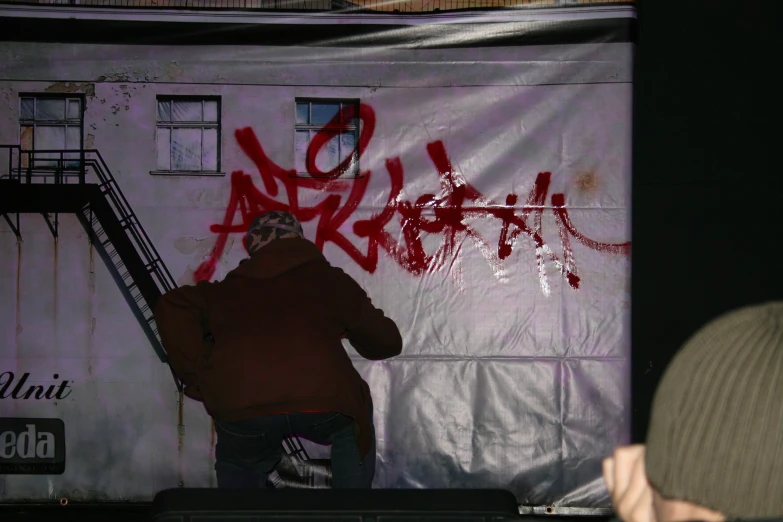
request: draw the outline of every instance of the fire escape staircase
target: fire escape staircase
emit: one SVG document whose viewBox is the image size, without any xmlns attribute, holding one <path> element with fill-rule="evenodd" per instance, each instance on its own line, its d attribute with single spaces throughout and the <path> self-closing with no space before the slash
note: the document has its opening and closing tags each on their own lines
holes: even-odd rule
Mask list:
<svg viewBox="0 0 783 522">
<path fill-rule="evenodd" d="M 167 364 L 167 355 L 162 345 L 153 314 L 154 307 L 162 294 L 176 287 L 175 283 L 116 182 L 99 151 L 23 150 L 18 145 L 0 145 L 0 180 L 0 212 L 19 240 L 23 237 L 19 221 L 19 213 L 38 213 L 42 215 L 54 237 L 58 236 L 59 213 L 75 214 L 110 273 L 160 360 Z M 177 386 L 181 391 L 181 382 L 174 376 Z"/>
<path fill-rule="evenodd" d="M 167 291 L 176 288 L 176 284 L 119 187 L 98 150 L 23 150 L 17 145 L 0 145 L 0 213 L 20 242 L 22 237 L 19 214 L 34 213 L 42 215 L 54 237 L 58 237 L 59 214 L 75 214 L 112 276 L 158 357 L 164 363 L 168 362 L 155 322 L 153 311 L 158 299 Z M 313 481 L 312 470 L 302 469 L 310 457 L 297 436 L 284 438 L 283 447 L 290 462 L 301 470 L 299 484 L 286 484 L 295 487 L 307 486 Z M 178 390 L 182 393 L 182 384 L 172 371 Z M 274 477 L 273 484 L 279 486 L 280 478 Z"/>
</svg>

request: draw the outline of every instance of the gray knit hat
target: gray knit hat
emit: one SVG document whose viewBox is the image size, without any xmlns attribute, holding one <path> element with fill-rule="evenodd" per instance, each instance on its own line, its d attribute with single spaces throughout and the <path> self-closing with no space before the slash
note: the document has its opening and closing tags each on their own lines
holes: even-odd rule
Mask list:
<svg viewBox="0 0 783 522">
<path fill-rule="evenodd" d="M 296 216 L 291 213 L 278 211 L 270 211 L 262 214 L 255 218 L 249 227 L 248 231 L 245 238 L 245 243 L 248 253 L 252 254 L 276 239 L 282 239 L 304 237 L 302 226 Z"/>
<path fill-rule="evenodd" d="M 739 309 L 726 314 L 706 325 L 687 342 L 669 365 L 657 390 L 652 410 L 646 450 L 646 470 L 651 484 L 666 498 L 685 500 L 717 511 L 730 518 L 783 517 L 783 301 Z"/>
</svg>

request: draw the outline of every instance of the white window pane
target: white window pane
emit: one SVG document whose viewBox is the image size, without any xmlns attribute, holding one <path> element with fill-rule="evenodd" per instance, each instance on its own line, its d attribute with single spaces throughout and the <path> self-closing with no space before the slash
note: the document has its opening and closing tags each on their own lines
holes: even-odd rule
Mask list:
<svg viewBox="0 0 783 522">
<path fill-rule="evenodd" d="M 157 108 L 157 120 L 160 122 L 167 122 L 171 121 L 171 103 L 168 101 L 158 101 Z"/>
<path fill-rule="evenodd" d="M 66 144 L 65 133 L 65 126 L 60 125 L 56 126 L 37 125 L 35 129 L 34 145 L 36 150 L 60 150 L 64 149 Z"/>
<path fill-rule="evenodd" d="M 20 145 L 22 150 L 28 151 L 33 149 L 33 126 L 22 126 L 20 129 Z M 29 167 L 29 154 L 22 154 L 22 167 Z"/>
<path fill-rule="evenodd" d="M 356 152 L 355 135 L 353 132 L 348 132 L 340 134 L 340 162 L 351 156 Z"/>
<path fill-rule="evenodd" d="M 319 124 L 321 125 L 326 124 L 336 116 L 339 110 L 339 103 L 327 104 L 312 103 L 312 124 Z"/>
<path fill-rule="evenodd" d="M 170 128 L 157 128 L 157 169 L 164 171 L 171 170 L 171 155 L 170 132 Z"/>
<path fill-rule="evenodd" d="M 36 120 L 59 120 L 61 121 L 65 119 L 65 99 L 46 99 L 40 98 L 36 100 Z"/>
<path fill-rule="evenodd" d="M 80 127 L 66 127 L 65 132 L 65 148 L 68 150 L 80 150 L 82 147 L 82 135 Z M 78 160 L 81 154 L 77 152 L 66 152 L 63 156 L 64 159 Z M 66 161 L 64 166 L 74 168 L 79 166 L 79 161 Z"/>
<path fill-rule="evenodd" d="M 309 143 L 311 133 L 308 131 L 295 131 L 295 149 L 294 156 L 295 170 L 300 173 L 306 172 L 306 154 Z"/>
<path fill-rule="evenodd" d="M 309 103 L 296 103 L 296 124 L 309 124 Z"/>
<path fill-rule="evenodd" d="M 317 153 L 315 161 L 316 166 L 321 173 L 326 173 L 337 167 L 339 164 L 339 144 L 340 138 L 339 134 L 334 133 L 327 143 L 323 145 Z"/>
<path fill-rule="evenodd" d="M 81 105 L 80 100 L 76 99 L 68 99 L 68 110 L 67 117 L 68 119 L 79 120 L 81 119 Z"/>
<path fill-rule="evenodd" d="M 171 147 L 172 151 L 172 170 L 177 171 L 201 171 L 201 139 L 202 129 L 198 128 L 174 128 L 172 131 Z"/>
<path fill-rule="evenodd" d="M 217 129 L 205 128 L 203 131 L 202 170 L 207 171 L 218 171 L 218 133 Z"/>
<path fill-rule="evenodd" d="M 81 149 L 81 132 L 79 127 L 70 126 L 66 128 L 66 139 L 65 148 L 68 150 L 77 150 Z M 78 159 L 80 155 L 77 151 L 77 153 L 67 153 L 62 156 L 66 159 Z M 78 161 L 70 161 L 65 163 L 67 167 L 77 167 L 79 163 Z"/>
<path fill-rule="evenodd" d="M 218 101 L 209 100 L 204 102 L 204 115 L 203 120 L 206 122 L 218 122 Z"/>
<path fill-rule="evenodd" d="M 198 122 L 202 121 L 202 101 L 172 101 L 171 105 L 172 107 L 172 121 L 187 122 Z"/>
<path fill-rule="evenodd" d="M 20 119 L 29 120 L 34 119 L 35 100 L 31 98 L 21 98 L 20 113 Z"/>
<path fill-rule="evenodd" d="M 77 150 L 81 149 L 81 132 L 79 127 L 71 126 L 66 128 L 65 145 L 66 150 Z"/>
<path fill-rule="evenodd" d="M 42 126 L 40 125 L 35 127 L 34 140 L 34 146 L 35 150 L 61 150 L 65 148 L 65 126 Z M 34 153 L 35 162 L 35 166 L 39 167 L 50 166 L 54 167 L 58 165 L 58 161 L 40 161 L 49 157 L 59 161 L 60 154 L 56 152 L 48 153 Z"/>
</svg>

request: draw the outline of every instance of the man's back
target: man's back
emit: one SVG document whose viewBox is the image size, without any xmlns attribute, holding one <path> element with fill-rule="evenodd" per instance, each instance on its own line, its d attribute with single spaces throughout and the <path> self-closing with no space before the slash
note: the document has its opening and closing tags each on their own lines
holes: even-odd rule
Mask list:
<svg viewBox="0 0 783 522">
<path fill-rule="evenodd" d="M 345 336 L 363 357 L 375 360 L 385 359 L 399 354 L 403 344 L 396 324 L 374 306 L 359 285 L 341 270 L 330 265 L 313 243 L 301 238 L 272 241 L 219 282 L 179 288 L 163 296 L 156 309 L 156 319 L 173 368 L 190 389 L 189 396 L 202 400 L 209 413 L 218 420 L 235 421 L 283 412 L 304 411 L 335 411 L 354 418 L 361 425 L 369 410 L 370 399 L 369 388 L 356 371 L 342 344 L 341 338 Z"/>
<path fill-rule="evenodd" d="M 297 432 L 332 446 L 333 487 L 371 488 L 375 467 L 375 435 L 371 394 L 343 347 L 342 338 L 347 338 L 361 356 L 375 361 L 401 354 L 402 340 L 397 325 L 372 303 L 360 286 L 340 269 L 332 267 L 314 244 L 304 239 L 303 227 L 294 214 L 271 210 L 254 218 L 244 240 L 250 257 L 222 281 L 178 288 L 162 296 L 155 309 L 155 318 L 173 370 L 183 382 L 186 396 L 203 402 L 214 421 L 217 434 L 216 469 L 219 487 L 265 487 L 269 474 L 280 459 L 280 445 L 285 433 Z"/>
<path fill-rule="evenodd" d="M 247 408 L 263 410 L 260 414 L 307 409 L 339 410 L 339 403 L 365 386 L 344 349 L 341 338 L 346 333 L 363 356 L 373 359 L 384 359 L 401 353 L 401 338 L 396 325 L 373 307 L 364 291 L 341 270 L 331 266 L 312 243 L 303 239 L 288 239 L 272 243 L 232 272 L 221 282 L 204 285 L 207 319 L 214 341 L 212 355 L 203 360 L 199 381 L 207 406 L 217 418 L 245 417 Z M 370 341 L 362 346 L 361 340 Z"/>
</svg>

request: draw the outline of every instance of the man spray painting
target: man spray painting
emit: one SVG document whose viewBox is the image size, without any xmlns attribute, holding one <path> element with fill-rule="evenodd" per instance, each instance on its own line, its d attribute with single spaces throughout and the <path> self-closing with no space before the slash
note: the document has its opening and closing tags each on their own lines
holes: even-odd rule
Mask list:
<svg viewBox="0 0 783 522">
<path fill-rule="evenodd" d="M 219 282 L 205 282 L 172 290 L 161 298 L 155 310 L 155 319 L 172 367 L 184 384 L 186 396 L 201 401 L 215 421 L 217 435 L 216 466 L 218 488 L 264 488 L 270 473 L 282 457 L 281 439 L 294 433 L 319 443 L 331 444 L 332 488 L 370 488 L 376 461 L 372 398 L 368 386 L 355 369 L 341 342 L 345 336 L 361 356 L 374 361 L 400 355 L 403 341 L 395 322 L 374 306 L 364 290 L 341 269 L 331 266 L 314 244 L 305 239 L 299 219 L 287 212 L 267 212 L 254 219 L 244 240 L 250 257 Z"/>
</svg>

